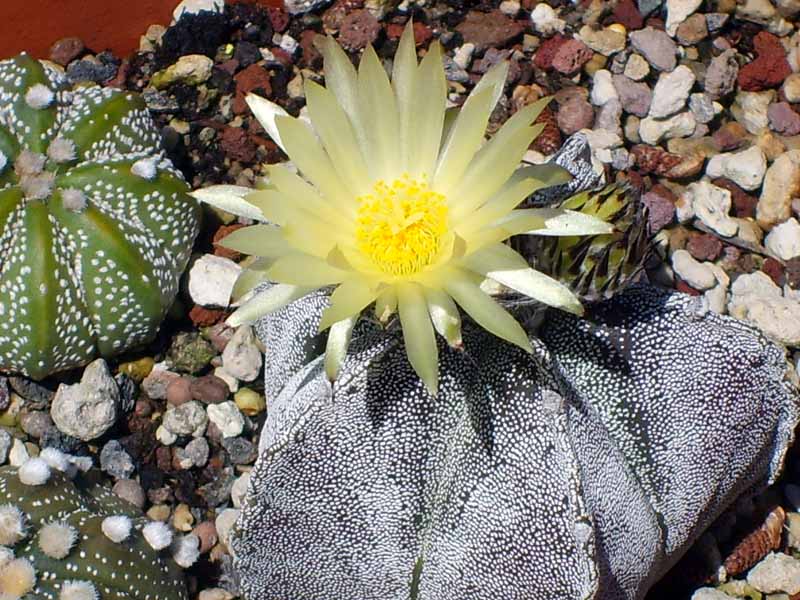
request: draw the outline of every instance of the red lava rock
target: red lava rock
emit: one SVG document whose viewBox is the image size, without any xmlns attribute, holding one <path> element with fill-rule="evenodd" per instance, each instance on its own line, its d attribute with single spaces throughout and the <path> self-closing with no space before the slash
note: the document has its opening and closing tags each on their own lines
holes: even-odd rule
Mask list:
<svg viewBox="0 0 800 600">
<path fill-rule="evenodd" d="M 701 292 L 693 288 L 681 279 L 676 277 L 675 285 L 675 289 L 680 292 L 693 296 L 697 296 L 701 295 Z"/>
<path fill-rule="evenodd" d="M 720 256 L 723 246 L 722 242 L 716 237 L 707 233 L 703 233 L 690 238 L 686 248 L 691 255 L 696 259 L 700 261 L 714 261 Z"/>
<path fill-rule="evenodd" d="M 682 159 L 680 155 L 670 153 L 660 147 L 643 144 L 637 144 L 631 148 L 631 154 L 633 155 L 636 166 L 642 174 L 654 174 L 660 176 L 664 176 L 674 167 L 680 163 Z"/>
<path fill-rule="evenodd" d="M 246 226 L 242 224 L 236 223 L 234 224 L 220 226 L 215 232 L 212 239 L 212 243 L 214 246 L 214 254 L 226 258 L 236 261 L 242 258 L 241 253 L 224 247 L 218 244 L 219 242 L 232 232 Z"/>
<path fill-rule="evenodd" d="M 557 115 L 557 124 L 562 133 L 566 135 L 571 135 L 579 130 L 592 127 L 594 119 L 594 110 L 592 106 L 586 99 L 578 97 L 574 97 L 560 105 Z"/>
<path fill-rule="evenodd" d="M 740 69 L 738 76 L 738 83 L 741 89 L 747 91 L 759 91 L 779 86 L 791 73 L 791 69 L 786 57 L 786 51 L 777 37 L 766 31 L 761 31 L 755 37 L 753 42 L 757 58 Z"/>
<path fill-rule="evenodd" d="M 117 71 L 117 75 L 103 84 L 105 87 L 121 89 L 125 89 L 126 81 L 131 69 L 130 63 L 128 59 L 123 59 Z"/>
<path fill-rule="evenodd" d="M 73 60 L 81 56 L 85 50 L 84 42 L 79 37 L 66 37 L 57 41 L 51 46 L 49 54 L 49 59 L 53 62 L 65 67 Z"/>
<path fill-rule="evenodd" d="M 195 326 L 206 327 L 213 325 L 225 319 L 228 314 L 226 311 L 218 309 L 209 309 L 195 304 L 189 312 L 189 318 Z"/>
<path fill-rule="evenodd" d="M 734 182 L 725 178 L 712 179 L 712 184 L 731 192 L 734 216 L 738 218 L 754 218 L 755 214 L 756 206 L 758 202 L 757 198 L 749 194 Z"/>
<path fill-rule="evenodd" d="M 551 66 L 557 71 L 566 75 L 570 75 L 576 73 L 587 62 L 592 58 L 593 54 L 592 50 L 581 41 L 573 38 L 566 41 L 558 47 L 551 62 Z"/>
<path fill-rule="evenodd" d="M 534 66 L 540 69 L 547 70 L 551 70 L 553 60 L 560 46 L 567 42 L 567 38 L 557 33 L 556 35 L 545 40 L 538 49 L 534 57 Z"/>
<path fill-rule="evenodd" d="M 218 541 L 218 535 L 213 521 L 203 521 L 193 528 L 192 532 L 200 541 L 200 553 L 204 554 L 210 551 Z"/>
<path fill-rule="evenodd" d="M 778 261 L 768 256 L 765 260 L 761 270 L 773 280 L 775 284 L 782 288 L 786 279 L 783 265 Z"/>
<path fill-rule="evenodd" d="M 790 104 L 786 102 L 778 102 L 770 105 L 767 112 L 771 129 L 777 133 L 787 136 L 792 136 L 800 134 L 800 114 L 794 111 Z"/>
<path fill-rule="evenodd" d="M 634 30 L 641 29 L 644 24 L 644 20 L 634 0 L 620 0 L 616 5 L 613 11 L 612 16 L 614 21 L 623 25 L 629 30 Z"/>
<path fill-rule="evenodd" d="M 338 32 L 347 14 L 354 10 L 363 8 L 363 0 L 337 0 L 322 14 L 322 20 L 325 31 L 329 33 Z"/>
<path fill-rule="evenodd" d="M 544 129 L 534 141 L 532 145 L 533 149 L 547 155 L 554 153 L 559 150 L 562 144 L 562 137 L 558 125 L 556 116 L 550 108 L 546 107 L 535 121 L 535 123 L 544 123 Z"/>
<path fill-rule="evenodd" d="M 191 381 L 190 385 L 190 389 L 193 399 L 197 400 L 206 404 L 218 404 L 225 401 L 229 394 L 230 390 L 226 382 L 220 378 L 214 375 L 206 375 L 198 377 Z"/>
<path fill-rule="evenodd" d="M 476 11 L 468 12 L 465 19 L 455 28 L 463 37 L 465 42 L 474 43 L 479 53 L 488 47 L 503 48 L 521 35 L 524 29 L 523 25 L 505 15 L 498 9 L 487 13 Z"/>
<path fill-rule="evenodd" d="M 246 131 L 239 127 L 224 127 L 220 140 L 220 145 L 223 150 L 231 159 L 247 163 L 252 163 L 256 157 L 256 145 L 250 140 Z"/>
<path fill-rule="evenodd" d="M 351 51 L 360 50 L 375 42 L 381 29 L 381 26 L 373 14 L 367 10 L 361 9 L 353 11 L 346 15 L 341 24 L 338 42 L 345 48 Z"/>
<path fill-rule="evenodd" d="M 288 27 L 290 18 L 288 13 L 282 6 L 267 6 L 267 12 L 274 31 L 282 34 Z"/>
<path fill-rule="evenodd" d="M 736 149 L 740 147 L 744 141 L 747 134 L 746 130 L 741 124 L 736 121 L 731 121 L 723 125 L 712 134 L 712 141 L 716 149 L 721 152 L 728 152 Z"/>
<path fill-rule="evenodd" d="M 674 217 L 675 209 L 674 203 L 675 197 L 670 190 L 663 186 L 657 184 L 648 192 L 642 196 L 642 203 L 648 208 L 648 224 L 650 233 L 656 233 L 671 223 Z"/>
<path fill-rule="evenodd" d="M 266 97 L 270 96 L 272 92 L 269 74 L 263 67 L 257 64 L 253 64 L 240 72 L 234 78 L 236 85 L 236 94 L 233 101 L 232 107 L 235 114 L 243 114 L 247 113 L 249 109 L 244 99 L 248 93 L 255 92 Z"/>
<path fill-rule="evenodd" d="M 222 353 L 235 332 L 233 328 L 228 327 L 224 322 L 219 322 L 211 326 L 205 333 L 204 333 L 216 351 Z"/>
<path fill-rule="evenodd" d="M 166 446 L 161 446 L 156 449 L 156 464 L 159 469 L 165 472 L 168 472 L 172 471 L 172 455 L 171 448 Z"/>
<path fill-rule="evenodd" d="M 191 381 L 189 378 L 181 376 L 172 380 L 167 386 L 166 391 L 166 400 L 170 405 L 177 406 L 184 404 L 192 399 L 191 385 Z"/>
<path fill-rule="evenodd" d="M 416 20 L 413 24 L 415 43 L 417 47 L 425 46 L 433 37 L 433 33 L 430 27 Z M 389 39 L 396 40 L 400 38 L 405 28 L 405 24 L 391 23 L 386 26 L 386 34 Z"/>
<path fill-rule="evenodd" d="M 800 257 L 794 257 L 786 261 L 784 272 L 787 284 L 793 289 L 800 289 Z"/>
<path fill-rule="evenodd" d="M 321 54 L 314 44 L 314 40 L 318 34 L 316 31 L 309 29 L 303 31 L 300 36 L 299 42 L 302 50 L 302 60 L 305 66 L 313 69 L 321 66 L 322 60 L 322 56 Z"/>
</svg>

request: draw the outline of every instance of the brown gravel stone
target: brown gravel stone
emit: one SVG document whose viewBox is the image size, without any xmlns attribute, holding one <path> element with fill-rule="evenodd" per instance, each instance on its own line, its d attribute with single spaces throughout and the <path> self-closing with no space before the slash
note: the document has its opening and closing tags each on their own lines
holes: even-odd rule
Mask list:
<svg viewBox="0 0 800 600">
<path fill-rule="evenodd" d="M 696 259 L 700 261 L 713 261 L 717 259 L 722 252 L 723 244 L 717 237 L 707 233 L 703 233 L 692 237 L 689 241 L 686 248 L 691 255 Z"/>
<path fill-rule="evenodd" d="M 367 45 L 375 42 L 381 30 L 381 26 L 373 14 L 367 10 L 360 9 L 353 11 L 346 15 L 341 24 L 338 42 L 346 49 L 353 51 L 364 49 Z"/>
<path fill-rule="evenodd" d="M 770 551 L 775 550 L 780 546 L 783 527 L 786 516 L 784 510 L 778 506 L 768 515 L 760 527 L 745 537 L 726 558 L 723 564 L 729 577 L 734 577 L 744 572 L 764 558 Z"/>
<path fill-rule="evenodd" d="M 499 9 L 486 13 L 475 11 L 470 11 L 456 29 L 463 37 L 465 42 L 474 43 L 479 53 L 489 47 L 502 48 L 509 44 L 523 32 L 524 28 L 522 24 L 506 16 Z"/>
<path fill-rule="evenodd" d="M 195 326 L 202 327 L 209 327 L 225 319 L 229 313 L 227 311 L 218 309 L 211 309 L 198 305 L 194 305 L 189 313 L 189 318 Z"/>
<path fill-rule="evenodd" d="M 681 156 L 670 153 L 659 147 L 645 144 L 637 144 L 631 148 L 631 153 L 634 158 L 636 166 L 642 174 L 654 174 L 659 176 L 663 176 L 681 162 Z"/>
<path fill-rule="evenodd" d="M 547 106 L 535 121 L 535 123 L 544 123 L 545 126 L 542 132 L 534 141 L 532 145 L 533 149 L 547 155 L 554 153 L 561 147 L 562 142 L 562 138 L 554 112 Z"/>
<path fill-rule="evenodd" d="M 170 405 L 177 406 L 184 404 L 192 399 L 191 385 L 191 381 L 189 378 L 181 376 L 181 377 L 176 378 L 169 383 L 166 390 L 166 400 Z"/>
<path fill-rule="evenodd" d="M 338 32 L 344 20 L 349 13 L 355 10 L 363 8 L 363 0 L 336 0 L 322 15 L 323 26 L 326 33 L 334 33 Z"/>
<path fill-rule="evenodd" d="M 619 0 L 614 9 L 612 15 L 614 21 L 623 25 L 629 30 L 634 30 L 641 29 L 644 24 L 644 20 L 634 0 Z"/>
<path fill-rule="evenodd" d="M 220 146 L 230 159 L 247 163 L 251 163 L 255 161 L 256 155 L 256 145 L 249 139 L 248 134 L 245 130 L 239 127 L 225 127 L 222 131 L 220 142 Z"/>
<path fill-rule="evenodd" d="M 557 121 L 559 129 L 566 135 L 570 135 L 582 129 L 591 127 L 594 120 L 594 110 L 590 103 L 585 99 L 578 97 L 574 98 L 560 105 L 557 115 Z"/>
<path fill-rule="evenodd" d="M 738 218 L 751 218 L 755 217 L 756 206 L 759 198 L 753 197 L 731 180 L 724 178 L 718 178 L 711 181 L 713 184 L 731 192 L 734 216 Z"/>
<path fill-rule="evenodd" d="M 140 509 L 144 507 L 145 501 L 145 494 L 141 486 L 137 481 L 130 479 L 120 479 L 113 485 L 112 492 L 118 497 L 129 502 Z"/>
<path fill-rule="evenodd" d="M 688 46 L 696 44 L 705 39 L 708 35 L 708 31 L 707 22 L 704 14 L 696 13 L 689 17 L 678 26 L 676 35 L 678 40 L 681 45 Z"/>
<path fill-rule="evenodd" d="M 244 114 L 248 112 L 249 108 L 246 103 L 245 98 L 248 93 L 255 92 L 262 96 L 269 97 L 272 92 L 269 73 L 259 64 L 252 64 L 233 77 L 236 84 L 236 94 L 234 98 L 232 107 L 235 114 Z"/>
<path fill-rule="evenodd" d="M 740 147 L 746 139 L 747 133 L 746 129 L 738 121 L 730 121 L 722 126 L 712 134 L 712 141 L 716 149 L 720 152 L 728 152 L 736 149 Z"/>
<path fill-rule="evenodd" d="M 275 32 L 282 33 L 288 28 L 290 17 L 287 11 L 282 6 L 268 5 L 266 8 L 272 27 Z"/>
<path fill-rule="evenodd" d="M 190 385 L 191 394 L 194 399 L 206 404 L 216 404 L 226 401 L 230 391 L 226 382 L 220 378 L 213 375 L 206 375 L 197 378 L 192 381 Z"/>
<path fill-rule="evenodd" d="M 67 37 L 59 40 L 51 46 L 49 56 L 50 60 L 60 65 L 65 67 L 73 60 L 79 57 L 85 51 L 85 46 L 82 40 L 77 37 Z"/>
<path fill-rule="evenodd" d="M 784 273 L 786 279 L 786 283 L 793 289 L 800 289 L 800 257 L 795 257 L 786 261 Z"/>
<path fill-rule="evenodd" d="M 768 256 L 765 260 L 761 270 L 765 273 L 772 279 L 774 283 L 780 287 L 784 285 L 786 279 L 783 265 L 778 261 Z"/>
<path fill-rule="evenodd" d="M 214 521 L 203 521 L 195 526 L 191 533 L 197 536 L 200 541 L 200 553 L 204 554 L 210 551 L 218 541 L 218 537 L 215 526 Z"/>
</svg>

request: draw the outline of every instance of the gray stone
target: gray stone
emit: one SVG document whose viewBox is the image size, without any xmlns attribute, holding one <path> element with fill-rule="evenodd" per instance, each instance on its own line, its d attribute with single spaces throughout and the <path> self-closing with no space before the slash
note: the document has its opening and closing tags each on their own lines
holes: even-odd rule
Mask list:
<svg viewBox="0 0 800 600">
<path fill-rule="evenodd" d="M 636 82 L 624 75 L 614 75 L 612 78 L 613 84 L 619 96 L 619 99 L 625 112 L 641 117 L 646 117 L 651 107 L 651 101 L 653 97 L 653 93 L 645 82 Z"/>
<path fill-rule="evenodd" d="M 613 78 L 611 72 L 605 69 L 601 69 L 594 73 L 592 87 L 590 96 L 591 102 L 596 106 L 602 106 L 611 100 L 620 98 L 613 83 Z"/>
<path fill-rule="evenodd" d="M 692 93 L 689 98 L 689 108 L 698 123 L 706 124 L 712 121 L 716 115 L 716 113 L 713 100 L 708 93 Z"/>
<path fill-rule="evenodd" d="M 242 381 L 254 381 L 260 372 L 263 361 L 262 354 L 256 343 L 256 339 L 250 326 L 245 325 L 238 327 L 222 353 L 222 365 L 226 373 Z"/>
<path fill-rule="evenodd" d="M 768 112 L 768 108 L 775 96 L 775 90 L 768 90 L 761 92 L 753 92 L 739 91 L 730 110 L 736 120 L 743 125 L 748 132 L 752 134 L 759 134 L 761 130 L 767 127 L 769 123 Z"/>
<path fill-rule="evenodd" d="M 141 388 L 147 395 L 151 399 L 160 400 L 167 399 L 166 390 L 169 384 L 174 380 L 180 377 L 179 374 L 168 370 L 164 365 L 156 365 L 144 379 L 141 384 Z"/>
<path fill-rule="evenodd" d="M 245 422 L 244 417 L 239 409 L 233 401 L 227 401 L 222 403 L 207 406 L 208 417 L 211 422 L 215 424 L 225 438 L 234 437 L 240 435 L 244 428 Z"/>
<path fill-rule="evenodd" d="M 714 273 L 711 268 L 711 263 L 702 263 L 694 259 L 688 251 L 681 249 L 676 251 L 672 254 L 671 261 L 674 272 L 684 281 L 693 288 L 700 291 L 708 290 L 716 286 L 717 282 Z"/>
<path fill-rule="evenodd" d="M 101 436 L 113 426 L 118 417 L 120 398 L 118 386 L 109 371 L 106 363 L 102 358 L 94 361 L 87 366 L 82 376 L 80 383 L 71 385 L 61 384 L 58 388 L 51 407 L 51 416 L 56 427 L 62 432 L 84 441 L 89 441 Z"/>
<path fill-rule="evenodd" d="M 704 81 L 704 86 L 705 90 L 712 98 L 717 99 L 728 94 L 734 89 L 738 73 L 738 63 L 736 60 L 736 52 L 733 48 L 723 52 L 718 56 L 712 59 L 706 71 L 706 75 Z"/>
<path fill-rule="evenodd" d="M 635 81 L 640 81 L 649 75 L 649 65 L 646 59 L 645 59 L 640 55 L 632 52 L 626 63 L 623 74 L 627 77 Z"/>
<path fill-rule="evenodd" d="M 233 261 L 227 258 L 216 256 L 212 254 L 206 254 L 195 261 L 190 268 L 188 278 L 188 290 L 193 301 L 201 306 L 220 307 L 228 307 L 233 287 L 241 271 L 241 267 Z"/>
<path fill-rule="evenodd" d="M 183 448 L 175 448 L 174 453 L 181 469 L 187 470 L 191 468 L 205 466 L 208 460 L 210 451 L 209 445 L 205 437 L 198 437 L 193 439 Z"/>
<path fill-rule="evenodd" d="M 750 570 L 747 576 L 748 583 L 760 592 L 767 593 L 784 592 L 790 595 L 794 595 L 800 592 L 800 561 L 790 556 L 780 553 L 771 553 Z"/>
<path fill-rule="evenodd" d="M 13 440 L 11 435 L 6 431 L 0 427 L 0 465 L 3 465 L 8 459 L 10 450 L 11 450 Z"/>
<path fill-rule="evenodd" d="M 752 146 L 748 149 L 738 152 L 724 153 L 713 156 L 706 166 L 706 175 L 712 178 L 724 177 L 729 179 L 744 189 L 750 191 L 758 189 L 761 185 L 767 169 L 766 158 L 763 151 L 757 146 Z"/>
<path fill-rule="evenodd" d="M 765 246 L 776 255 L 783 260 L 789 260 L 800 255 L 800 225 L 794 217 L 775 226 L 766 237 L 765 242 Z"/>
<path fill-rule="evenodd" d="M 671 71 L 676 67 L 677 63 L 676 55 L 677 47 L 674 41 L 663 31 L 648 26 L 648 27 L 630 33 L 630 40 L 633 46 L 639 53 L 643 55 L 652 66 L 658 70 L 663 71 Z"/>
<path fill-rule="evenodd" d="M 203 435 L 208 422 L 208 418 L 202 404 L 196 401 L 192 400 L 176 407 L 169 405 L 163 417 L 162 426 L 171 433 L 179 436 L 183 435 L 197 437 Z"/>
<path fill-rule="evenodd" d="M 751 323 L 760 329 L 767 335 L 781 343 L 790 346 L 800 345 L 800 302 L 790 298 L 783 297 L 781 290 L 768 275 L 760 271 L 749 274 L 742 274 L 731 285 L 731 298 L 727 309 L 731 316 Z"/>
<path fill-rule="evenodd" d="M 639 134 L 643 142 L 654 146 L 664 139 L 668 140 L 675 138 L 687 137 L 694 134 L 697 124 L 691 112 L 685 111 L 664 119 L 658 119 L 651 117 L 647 117 L 641 120 L 639 128 Z"/>
<path fill-rule="evenodd" d="M 683 65 L 679 65 L 671 72 L 661 74 L 653 90 L 649 116 L 657 118 L 663 118 L 674 114 L 685 107 L 690 92 L 695 82 L 695 76 L 691 69 Z"/>
<path fill-rule="evenodd" d="M 684 222 L 695 216 L 700 219 L 703 223 L 714 231 L 725 237 L 735 236 L 739 227 L 737 222 L 729 216 L 732 200 L 730 191 L 714 185 L 707 180 L 703 180 L 689 185 L 681 195 L 678 207 L 678 217 L 680 221 Z"/>
<path fill-rule="evenodd" d="M 103 446 L 100 455 L 100 463 L 101 469 L 116 479 L 128 479 L 135 472 L 135 466 L 131 457 L 118 440 L 111 440 Z"/>
</svg>

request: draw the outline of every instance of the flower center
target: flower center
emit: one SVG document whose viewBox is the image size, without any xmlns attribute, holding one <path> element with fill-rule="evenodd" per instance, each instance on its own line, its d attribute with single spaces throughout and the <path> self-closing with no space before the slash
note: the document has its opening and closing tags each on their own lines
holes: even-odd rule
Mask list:
<svg viewBox="0 0 800 600">
<path fill-rule="evenodd" d="M 416 274 L 433 261 L 439 251 L 441 238 L 447 230 L 447 218 L 448 210 L 444 196 L 431 190 L 425 180 L 412 179 L 407 174 L 389 184 L 381 180 L 376 182 L 371 192 L 358 197 L 359 205 L 357 219 L 356 238 L 359 249 L 366 255 L 385 273 L 396 276 L 406 276 Z"/>
</svg>

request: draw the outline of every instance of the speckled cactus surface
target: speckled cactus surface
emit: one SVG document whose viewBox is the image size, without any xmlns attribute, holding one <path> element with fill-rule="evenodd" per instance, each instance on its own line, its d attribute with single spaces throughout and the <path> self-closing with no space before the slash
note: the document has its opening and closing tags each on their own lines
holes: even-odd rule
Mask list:
<svg viewBox="0 0 800 600">
<path fill-rule="evenodd" d="M 302 367 L 311 354 L 314 323 L 327 302 L 323 294 L 307 297 L 260 323 L 267 349 L 267 382 L 280 391 L 272 403 L 233 548 L 246 600 L 297 598 L 468 600 L 493 599 L 637 599 L 666 572 L 708 525 L 737 497 L 775 479 L 798 420 L 798 398 L 785 380 L 785 353 L 749 326 L 709 311 L 698 298 L 635 286 L 612 299 L 591 305 L 584 320 L 556 311 L 530 312 L 530 320 L 534 355 L 528 355 L 476 327 L 466 326 L 463 353 L 441 346 L 441 385 L 437 398 L 430 395 L 408 365 L 400 335 L 365 323 L 354 339 L 341 376 L 331 386 L 319 358 Z"/>
<path fill-rule="evenodd" d="M 440 390 L 433 398 L 408 364 L 400 331 L 363 319 L 355 330 L 344 369 L 333 385 L 326 379 L 317 322 L 329 299 L 318 291 L 257 322 L 256 331 L 266 347 L 265 392 L 271 401 L 247 495 L 232 543 L 245 600 L 304 598 L 448 600 L 638 600 L 736 498 L 759 489 L 776 479 L 800 416 L 800 399 L 787 378 L 785 352 L 750 326 L 710 311 L 702 299 L 631 283 L 646 249 L 636 198 L 609 189 L 573 199 L 576 208 L 602 214 L 618 225 L 615 235 L 557 246 L 528 248 L 528 260 L 554 260 L 551 270 L 573 284 L 584 297 L 602 297 L 619 290 L 612 298 L 590 302 L 584 319 L 506 298 L 507 306 L 527 329 L 534 351 L 530 356 L 477 327 L 464 317 L 464 351 L 440 345 Z M 586 140 L 574 135 L 556 159 L 576 177 L 557 194 L 529 200 L 536 205 L 554 205 L 583 190 L 603 186 L 589 164 Z M 591 258 L 584 269 L 571 258 L 578 248 Z"/>
<path fill-rule="evenodd" d="M 151 339 L 177 292 L 178 278 L 186 264 L 198 224 L 198 210 L 182 178 L 160 150 L 159 136 L 142 99 L 132 94 L 95 86 L 69 89 L 60 70 L 24 55 L 0 62 L 0 370 L 21 372 L 36 378 L 88 362 L 97 355 L 108 356 Z"/>
<path fill-rule="evenodd" d="M 25 471 L 32 465 L 19 467 L 0 467 L 0 541 L 7 545 L 0 547 L 0 596 L 5 600 L 184 600 L 188 597 L 182 572 L 173 560 L 168 549 L 155 550 L 142 533 L 148 522 L 133 506 L 119 499 L 104 488 L 91 484 L 80 476 L 73 479 L 53 469 L 45 482 L 27 477 Z M 12 515 L 21 516 L 22 531 L 14 536 Z M 33 471 L 42 465 L 33 465 Z"/>
</svg>

